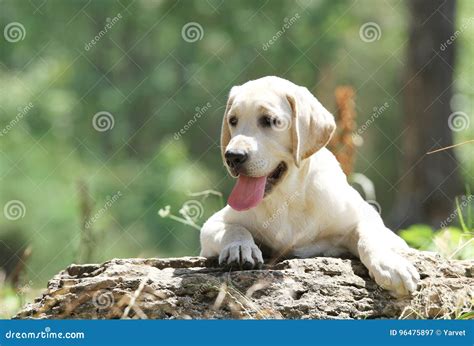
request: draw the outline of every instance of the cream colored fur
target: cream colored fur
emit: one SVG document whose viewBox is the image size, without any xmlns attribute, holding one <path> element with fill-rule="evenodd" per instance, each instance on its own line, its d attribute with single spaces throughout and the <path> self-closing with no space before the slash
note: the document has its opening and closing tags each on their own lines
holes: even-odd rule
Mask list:
<svg viewBox="0 0 474 346">
<path fill-rule="evenodd" d="M 244 149 L 250 154 L 246 166 L 249 175 L 257 177 L 269 175 L 282 160 L 288 164 L 288 171 L 282 179 L 257 207 L 240 213 L 227 206 L 212 216 L 204 225 L 201 232 L 201 255 L 207 257 L 218 256 L 221 264 L 235 264 L 251 268 L 263 264 L 262 252 L 256 244 L 263 244 L 277 253 L 289 253 L 298 257 L 309 257 L 319 255 L 336 255 L 345 250 L 359 257 L 379 285 L 399 296 L 415 292 L 419 276 L 417 270 L 403 257 L 402 252 L 408 248 L 405 242 L 385 226 L 379 214 L 348 183 L 346 177 L 332 153 L 325 148 L 335 128 L 334 118 L 307 89 L 280 78 L 269 76 L 231 88 L 222 126 L 221 141 L 222 152 L 231 149 Z M 262 129 L 257 120 L 263 113 L 279 117 L 282 126 Z M 228 120 L 231 115 L 238 118 L 237 127 L 229 127 Z"/>
</svg>

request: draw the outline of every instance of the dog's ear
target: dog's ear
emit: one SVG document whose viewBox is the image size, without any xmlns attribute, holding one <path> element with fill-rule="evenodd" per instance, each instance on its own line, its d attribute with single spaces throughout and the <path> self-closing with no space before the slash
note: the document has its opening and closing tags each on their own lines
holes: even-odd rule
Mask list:
<svg viewBox="0 0 474 346">
<path fill-rule="evenodd" d="M 292 143 L 294 160 L 297 167 L 300 166 L 301 161 L 309 157 L 327 144 L 331 138 L 336 128 L 334 117 L 328 110 L 324 108 L 318 100 L 311 94 L 307 88 L 303 87 L 296 87 L 293 93 L 286 96 L 292 112 Z"/>
<path fill-rule="evenodd" d="M 224 156 L 226 148 L 231 138 L 229 126 L 227 119 L 227 115 L 231 107 L 238 90 L 239 86 L 234 86 L 230 91 L 225 110 L 222 123 L 221 132 L 220 143 L 222 159 L 225 163 L 225 158 Z"/>
</svg>

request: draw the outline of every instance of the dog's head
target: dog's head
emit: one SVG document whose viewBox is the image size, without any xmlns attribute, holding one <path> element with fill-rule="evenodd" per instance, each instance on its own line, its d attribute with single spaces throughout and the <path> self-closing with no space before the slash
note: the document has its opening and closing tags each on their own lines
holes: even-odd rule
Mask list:
<svg viewBox="0 0 474 346">
<path fill-rule="evenodd" d="M 256 206 L 273 187 L 285 179 L 288 170 L 299 168 L 301 162 L 316 152 L 327 144 L 335 129 L 334 118 L 306 88 L 298 86 L 281 78 L 271 76 L 248 82 L 240 86 L 233 87 L 230 92 L 222 125 L 221 138 L 222 157 L 231 175 L 239 178 L 229 199 L 229 203 L 235 210 L 245 210 Z"/>
</svg>

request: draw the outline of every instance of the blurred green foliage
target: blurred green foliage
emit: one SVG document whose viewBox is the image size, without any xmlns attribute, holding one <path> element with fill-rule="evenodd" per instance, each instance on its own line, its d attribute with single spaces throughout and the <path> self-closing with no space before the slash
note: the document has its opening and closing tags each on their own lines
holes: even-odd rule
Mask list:
<svg viewBox="0 0 474 346">
<path fill-rule="evenodd" d="M 401 230 L 399 234 L 411 247 L 425 251 L 434 251 L 448 258 L 457 259 L 470 259 L 474 258 L 474 250 L 473 233 L 465 232 L 461 229 L 454 227 L 450 227 L 436 231 L 429 226 L 420 224 L 421 225 L 414 225 L 405 230 Z"/>
<path fill-rule="evenodd" d="M 37 296 L 42 292 L 37 289 L 33 289 L 27 286 L 23 286 L 20 291 L 13 288 L 10 285 L 0 286 L 0 319 L 4 319 L 9 318 L 19 311 L 20 308 L 25 305 L 25 303 L 33 300 Z"/>
<path fill-rule="evenodd" d="M 412 225 L 408 229 L 399 231 L 399 235 L 407 242 L 410 247 L 425 251 L 433 251 L 438 253 L 447 258 L 458 259 L 474 259 L 474 220 L 472 217 L 473 203 L 473 196 L 468 188 L 467 197 L 463 198 L 461 204 L 457 198 L 456 203 L 457 207 L 450 217 L 447 221 L 452 222 L 459 219 L 460 228 L 451 226 L 443 227 L 439 230 L 434 230 L 429 226 L 421 224 Z"/>
<path fill-rule="evenodd" d="M 363 124 L 375 109 L 387 102 L 391 107 L 363 134 L 364 144 L 359 150 L 357 171 L 364 173 L 374 181 L 383 210 L 389 210 L 394 197 L 391 182 L 396 181 L 399 137 L 392 135 L 401 131 L 402 99 L 396 92 L 401 88 L 407 33 L 407 9 L 402 1 L 371 1 L 368 7 L 346 0 L 316 1 L 137 1 L 69 1 L 51 0 L 43 2 L 6 0 L 0 3 L 2 29 L 10 22 L 20 22 L 25 28 L 25 38 L 15 43 L 0 39 L 0 128 L 5 129 L 29 103 L 33 106 L 0 139 L 0 206 L 11 200 L 21 200 L 26 208 L 24 217 L 15 221 L 0 217 L 0 239 L 14 254 L 2 259 L 4 265 L 17 261 L 25 246 L 32 245 L 32 257 L 27 263 L 26 277 L 36 286 L 43 286 L 48 278 L 78 258 L 81 235 L 81 200 L 91 200 L 91 216 L 105 206 L 110 198 L 120 191 L 121 195 L 91 226 L 94 237 L 93 261 L 103 261 L 113 257 L 198 255 L 198 232 L 192 228 L 158 216 L 156 211 L 168 205 L 176 211 L 187 201 L 197 199 L 204 207 L 196 222 L 200 224 L 222 204 L 218 198 L 190 197 L 188 193 L 211 189 L 228 194 L 231 182 L 220 162 L 219 141 L 220 124 L 228 90 L 233 85 L 266 75 L 278 75 L 310 88 L 329 109 L 334 110 L 333 90 L 340 84 L 352 85 L 357 91 L 358 123 Z M 471 109 L 474 96 L 472 65 L 474 28 L 471 24 L 458 39 L 458 61 L 455 109 Z M 372 44 L 359 39 L 359 26 L 369 21 L 376 21 L 382 29 L 381 38 Z M 92 123 L 94 115 L 102 111 L 110 112 L 114 119 L 114 128 L 103 132 L 95 130 Z M 182 27 L 189 22 L 198 22 L 203 28 L 202 39 L 194 42 L 183 40 Z M 474 172 L 472 147 L 457 148 L 465 172 Z M 300 18 L 266 50 L 262 48 L 296 12 Z M 458 21 L 462 22 L 474 16 L 473 2 L 461 0 Z M 209 109 L 176 140 L 174 135 L 186 126 L 199 109 L 209 103 Z M 90 43 L 119 13 L 121 18 L 95 44 Z M 472 126 L 458 135 L 458 141 L 474 138 Z M 89 193 L 82 197 L 77 185 L 80 180 L 86 183 Z M 470 185 L 473 176 L 464 175 Z"/>
</svg>

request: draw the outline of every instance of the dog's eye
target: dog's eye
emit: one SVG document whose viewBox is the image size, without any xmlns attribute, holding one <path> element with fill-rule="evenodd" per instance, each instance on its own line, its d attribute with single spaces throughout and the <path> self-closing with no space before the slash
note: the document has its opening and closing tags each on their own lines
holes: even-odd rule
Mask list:
<svg viewBox="0 0 474 346">
<path fill-rule="evenodd" d="M 274 120 L 275 119 L 267 115 L 263 115 L 265 116 L 260 117 L 259 122 L 262 127 L 271 127 L 273 123 Z"/>
<path fill-rule="evenodd" d="M 282 122 L 279 118 L 275 117 L 267 116 L 269 115 L 263 115 L 259 120 L 260 125 L 263 127 L 267 127 L 280 128 L 282 124 Z"/>
<path fill-rule="evenodd" d="M 237 125 L 238 121 L 237 117 L 233 116 L 232 115 L 229 119 L 229 122 L 230 126 L 235 127 Z"/>
</svg>

